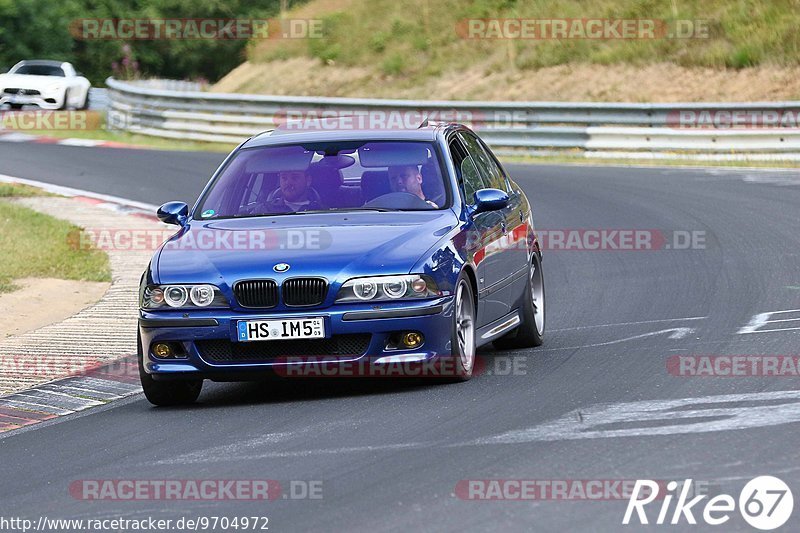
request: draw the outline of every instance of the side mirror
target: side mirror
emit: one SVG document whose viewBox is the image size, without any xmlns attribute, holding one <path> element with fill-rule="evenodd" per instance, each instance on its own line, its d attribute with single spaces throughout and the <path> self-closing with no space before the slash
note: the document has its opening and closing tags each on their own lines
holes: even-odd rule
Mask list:
<svg viewBox="0 0 800 533">
<path fill-rule="evenodd" d="M 479 189 L 474 194 L 474 198 L 475 202 L 473 208 L 472 214 L 477 214 L 482 212 L 500 210 L 508 206 L 509 202 L 509 197 L 506 192 L 498 189 L 491 188 Z"/>
<path fill-rule="evenodd" d="M 182 226 L 186 224 L 189 209 L 186 203 L 178 201 L 164 203 L 157 211 L 157 217 L 164 223 Z"/>
</svg>

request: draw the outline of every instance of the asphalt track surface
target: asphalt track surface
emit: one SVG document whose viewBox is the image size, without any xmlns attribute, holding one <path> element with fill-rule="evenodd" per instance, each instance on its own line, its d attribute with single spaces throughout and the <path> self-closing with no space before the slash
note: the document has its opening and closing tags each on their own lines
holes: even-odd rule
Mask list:
<svg viewBox="0 0 800 533">
<path fill-rule="evenodd" d="M 798 312 L 773 316 L 788 320 L 740 333 L 756 314 L 800 308 L 800 176 L 796 172 L 567 166 L 508 166 L 534 204 L 535 222 L 540 229 L 589 228 L 705 231 L 705 246 L 687 250 L 619 251 L 548 250 L 544 255 L 547 295 L 547 333 L 544 347 L 514 352 L 481 351 L 481 365 L 490 370 L 461 385 L 437 385 L 399 380 L 380 382 L 318 380 L 275 384 L 207 384 L 196 407 L 154 409 L 141 396 L 0 438 L 0 516 L 71 518 L 241 516 L 268 516 L 270 531 L 437 531 L 490 530 L 541 531 L 637 529 L 620 525 L 627 501 L 479 501 L 460 499 L 455 488 L 460 480 L 503 479 L 572 480 L 692 479 L 736 498 L 745 482 L 758 475 L 780 476 L 800 498 L 800 452 L 797 445 L 800 397 L 797 377 L 678 377 L 666 371 L 671 355 L 798 354 Z M 192 200 L 223 155 L 0 143 L 0 173 L 82 188 L 156 204 L 171 199 Z M 280 498 L 271 502 L 79 501 L 68 494 L 70 482 L 85 479 L 257 479 L 322 481 L 322 500 Z M 752 531 L 736 510 L 728 523 L 714 530 Z M 666 530 L 708 530 L 682 522 Z M 519 366 L 511 375 L 496 371 L 510 361 Z M 797 507 L 784 530 L 798 530 Z M 659 509 L 650 505 L 647 516 L 654 522 Z"/>
</svg>

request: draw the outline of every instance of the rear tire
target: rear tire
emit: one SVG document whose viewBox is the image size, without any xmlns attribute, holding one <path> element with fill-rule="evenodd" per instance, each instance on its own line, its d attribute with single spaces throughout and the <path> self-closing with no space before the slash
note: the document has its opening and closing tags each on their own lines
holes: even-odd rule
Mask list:
<svg viewBox="0 0 800 533">
<path fill-rule="evenodd" d="M 524 302 L 521 311 L 521 323 L 516 329 L 493 342 L 495 347 L 501 350 L 542 346 L 545 327 L 545 290 L 543 273 L 538 253 L 534 253 L 524 295 Z"/>
<path fill-rule="evenodd" d="M 137 330 L 137 349 L 139 373 L 141 383 L 145 396 L 150 403 L 157 406 L 169 406 L 186 405 L 194 403 L 199 396 L 202 389 L 203 379 L 166 381 L 157 381 L 149 374 L 144 371 L 144 360 L 140 334 Z"/>
</svg>

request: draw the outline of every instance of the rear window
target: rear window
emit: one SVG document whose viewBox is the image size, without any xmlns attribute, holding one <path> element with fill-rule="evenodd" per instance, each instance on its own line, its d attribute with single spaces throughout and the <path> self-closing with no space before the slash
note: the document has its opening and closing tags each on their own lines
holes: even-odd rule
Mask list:
<svg viewBox="0 0 800 533">
<path fill-rule="evenodd" d="M 440 209 L 447 207 L 449 195 L 437 151 L 432 143 L 392 141 L 348 141 L 314 143 L 242 149 L 226 165 L 202 199 L 194 216 L 203 219 L 289 214 L 313 211 L 387 210 L 396 211 Z"/>
</svg>

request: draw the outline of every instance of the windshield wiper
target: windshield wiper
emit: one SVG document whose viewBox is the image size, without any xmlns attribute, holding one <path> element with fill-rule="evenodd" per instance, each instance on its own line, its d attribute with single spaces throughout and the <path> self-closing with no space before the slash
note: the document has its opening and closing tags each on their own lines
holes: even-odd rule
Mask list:
<svg viewBox="0 0 800 533">
<path fill-rule="evenodd" d="M 321 214 L 319 213 L 331 214 L 344 213 L 354 211 L 388 212 L 397 211 L 391 209 L 374 207 L 376 208 L 350 208 L 342 209 L 320 210 L 297 211 L 289 212 L 241 214 L 232 215 L 228 217 L 220 217 L 215 219 L 220 220 L 227 218 L 252 218 L 274 216 L 294 215 L 313 214 Z M 202 220 L 216 220 L 210 217 L 209 219 L 200 219 Z"/>
<path fill-rule="evenodd" d="M 310 210 L 308 211 L 278 212 L 274 213 L 255 213 L 251 214 L 245 213 L 232 215 L 228 217 L 220 217 L 216 219 L 219 220 L 226 218 L 249 218 L 266 217 L 273 216 L 296 215 L 308 214 L 321 213 L 329 213 L 332 211 L 324 210 Z M 213 219 L 206 219 L 209 220 L 215 220 Z"/>
</svg>

